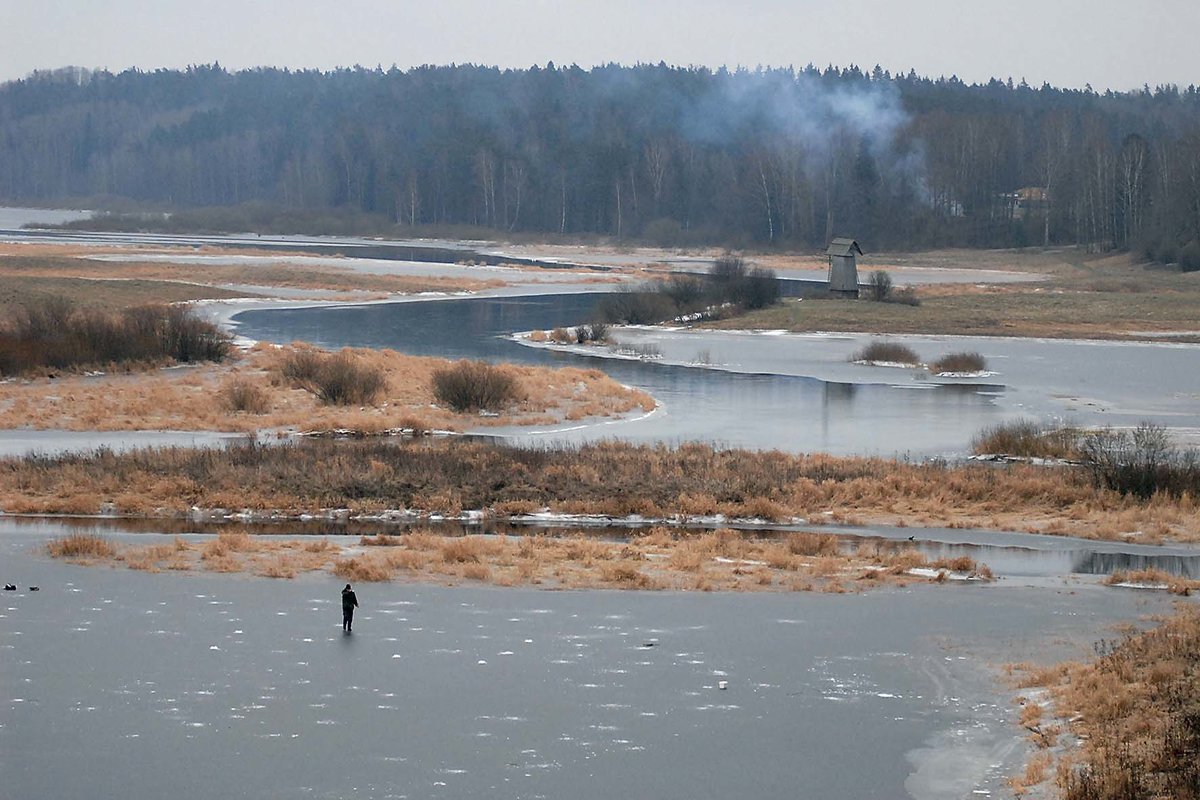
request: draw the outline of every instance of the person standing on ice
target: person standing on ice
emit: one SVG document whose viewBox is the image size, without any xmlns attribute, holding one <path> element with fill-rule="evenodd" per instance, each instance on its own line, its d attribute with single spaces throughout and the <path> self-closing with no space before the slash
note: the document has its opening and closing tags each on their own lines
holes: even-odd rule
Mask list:
<svg viewBox="0 0 1200 800">
<path fill-rule="evenodd" d="M 343 630 L 350 633 L 352 626 L 354 610 L 358 605 L 357 598 L 350 584 L 347 584 L 342 592 Z"/>
</svg>

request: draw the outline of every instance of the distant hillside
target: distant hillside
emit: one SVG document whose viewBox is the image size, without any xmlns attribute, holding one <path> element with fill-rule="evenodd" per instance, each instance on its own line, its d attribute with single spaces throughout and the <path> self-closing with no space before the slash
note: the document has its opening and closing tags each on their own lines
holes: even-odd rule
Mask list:
<svg viewBox="0 0 1200 800">
<path fill-rule="evenodd" d="M 497 70 L 472 66 L 322 72 L 261 69 L 230 73 L 217 66 L 115 74 L 66 69 L 0 85 L 0 196 L 11 202 L 46 203 L 65 198 L 116 196 L 175 210 L 254 203 L 266 208 L 376 215 L 404 225 L 469 225 L 514 232 L 594 233 L 667 245 L 702 242 L 743 246 L 820 247 L 833 234 L 855 235 L 868 249 L 968 245 L 1084 244 L 1102 249 L 1140 248 L 1163 261 L 1200 259 L 1200 92 L 1194 87 L 1101 94 L 993 81 L 985 85 L 837 68 L 729 72 L 662 66 Z"/>
</svg>

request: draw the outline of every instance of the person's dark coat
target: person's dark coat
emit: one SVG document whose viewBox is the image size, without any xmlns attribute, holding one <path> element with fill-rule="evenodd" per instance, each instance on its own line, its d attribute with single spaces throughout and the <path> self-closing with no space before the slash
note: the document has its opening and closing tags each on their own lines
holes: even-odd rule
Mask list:
<svg viewBox="0 0 1200 800">
<path fill-rule="evenodd" d="M 342 591 L 343 629 L 349 631 L 352 625 L 354 610 L 358 605 L 358 601 L 354 592 L 348 583 Z"/>
</svg>

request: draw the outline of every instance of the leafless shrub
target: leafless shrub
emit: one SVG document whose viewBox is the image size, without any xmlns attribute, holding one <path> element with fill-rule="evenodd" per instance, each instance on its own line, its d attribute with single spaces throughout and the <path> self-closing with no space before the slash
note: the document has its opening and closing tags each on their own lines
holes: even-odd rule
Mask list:
<svg viewBox="0 0 1200 800">
<path fill-rule="evenodd" d="M 435 371 L 433 377 L 434 397 L 458 411 L 478 410 L 496 410 L 517 399 L 517 387 L 514 378 L 507 372 L 486 362 L 462 360 L 449 367 Z"/>
<path fill-rule="evenodd" d="M 861 350 L 852 355 L 849 360 L 853 362 L 869 362 L 907 364 L 916 365 L 920 363 L 920 358 L 912 348 L 900 343 L 884 341 L 872 341 Z"/>
<path fill-rule="evenodd" d="M 1176 497 L 1189 494 L 1193 497 L 1200 493 L 1200 462 L 1195 451 L 1181 451 L 1172 444 L 1164 427 L 1142 422 L 1134 431 L 1103 430 L 1091 432 L 1084 436 L 1080 445 L 1081 456 L 1097 485 L 1125 494 L 1147 499 L 1160 492 Z"/>
<path fill-rule="evenodd" d="M 270 396 L 261 386 L 246 378 L 236 378 L 225 384 L 221 390 L 221 399 L 226 408 L 234 412 L 243 412 L 253 414 L 264 414 L 270 409 Z"/>
<path fill-rule="evenodd" d="M 325 354 L 310 348 L 300 347 L 288 352 L 279 367 L 281 375 L 292 385 L 312 392 L 323 402 L 330 405 L 366 405 L 374 402 L 386 387 L 386 377 L 379 367 L 366 363 L 348 350 L 333 354 Z"/>
<path fill-rule="evenodd" d="M 231 338 L 216 326 L 197 317 L 191 309 L 183 306 L 146 306 L 128 309 L 118 314 L 105 313 L 92 309 L 76 309 L 62 298 L 52 298 L 28 306 L 0 324 L 0 374 L 14 374 L 46 369 L 72 369 L 96 365 L 204 361 L 220 361 L 230 353 Z"/>
<path fill-rule="evenodd" d="M 870 274 L 867 287 L 868 289 L 868 299 L 875 302 L 885 302 L 889 300 L 892 294 L 894 288 L 892 278 L 888 272 L 881 270 L 876 270 Z"/>
<path fill-rule="evenodd" d="M 298 346 L 288 351 L 279 366 L 280 373 L 285 380 L 292 385 L 303 389 L 316 382 L 326 354 L 310 347 Z"/>
<path fill-rule="evenodd" d="M 930 371 L 936 374 L 949 373 L 975 373 L 985 370 L 987 366 L 986 359 L 980 354 L 976 352 L 961 352 L 949 354 L 939 359 L 930 365 Z"/>
<path fill-rule="evenodd" d="M 1049 458 L 1074 459 L 1079 457 L 1078 445 L 1083 432 L 1075 428 L 1053 428 L 1034 420 L 1018 420 L 988 427 L 973 439 L 972 451 L 977 454 L 1000 454 L 1030 458 Z"/>
<path fill-rule="evenodd" d="M 362 363 L 349 353 L 343 352 L 329 357 L 322 366 L 314 391 L 322 401 L 331 405 L 365 405 L 374 402 L 386 387 L 386 380 L 382 371 L 377 367 Z"/>
</svg>

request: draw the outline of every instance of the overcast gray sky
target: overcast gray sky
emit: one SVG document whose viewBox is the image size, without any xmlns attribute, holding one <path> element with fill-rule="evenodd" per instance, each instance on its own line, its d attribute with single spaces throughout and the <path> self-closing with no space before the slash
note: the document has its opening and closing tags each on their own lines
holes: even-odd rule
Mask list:
<svg viewBox="0 0 1200 800">
<path fill-rule="evenodd" d="M 911 69 L 928 76 L 956 74 L 968 82 L 995 76 L 1063 86 L 1126 89 L 1165 83 L 1200 84 L 1200 0 L 959 0 L 743 0 L 729 3 L 716 0 L 422 0 L 0 0 L 0 81 L 23 77 L 34 70 L 71 65 L 109 69 L 175 67 L 217 61 L 231 69 L 260 65 L 319 68 L 464 63 L 520 67 L 546 63 L 592 65 L 614 61 L 719 66 L 881 65 L 894 72 Z"/>
</svg>

